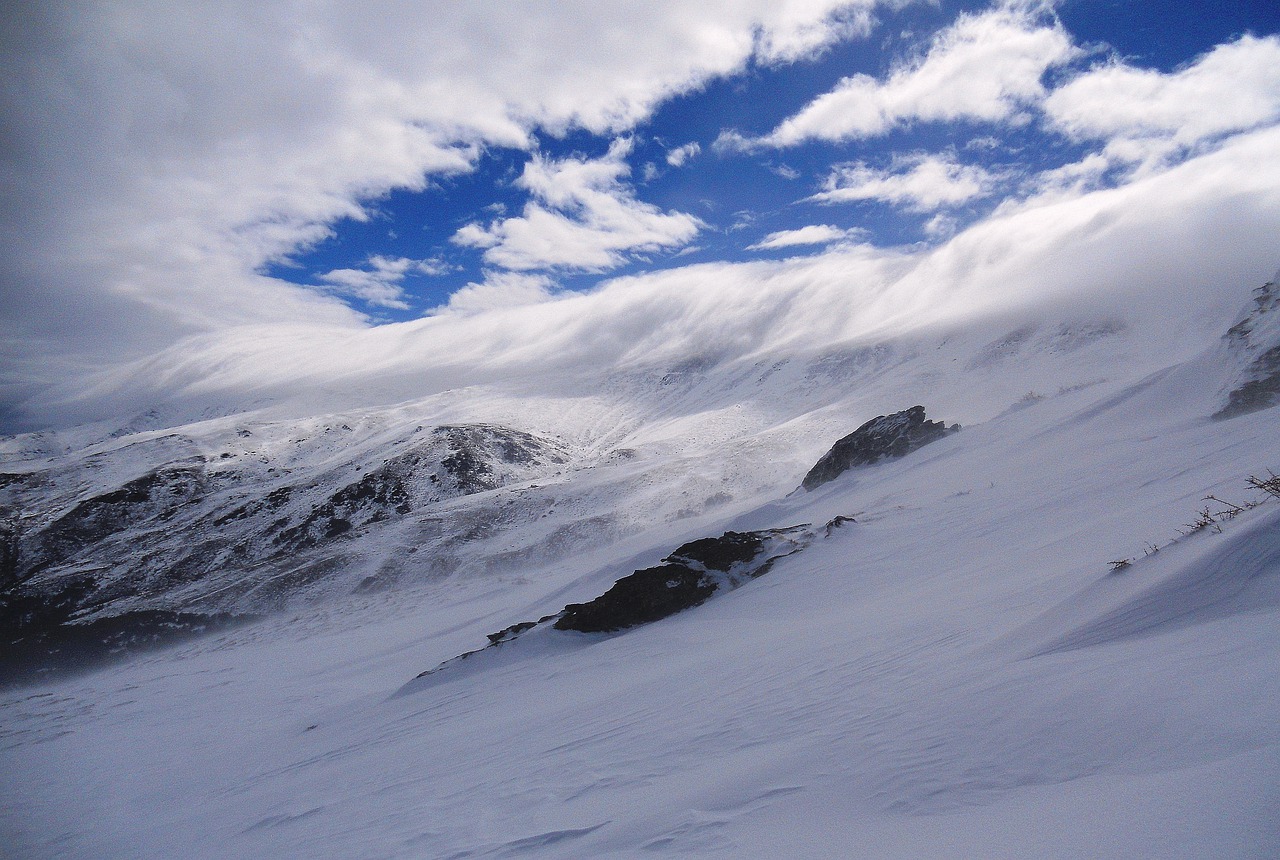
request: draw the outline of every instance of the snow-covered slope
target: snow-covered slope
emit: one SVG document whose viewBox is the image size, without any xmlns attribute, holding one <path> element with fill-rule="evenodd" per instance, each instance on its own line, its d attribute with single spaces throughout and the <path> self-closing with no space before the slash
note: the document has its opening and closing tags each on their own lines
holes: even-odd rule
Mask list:
<svg viewBox="0 0 1280 860">
<path fill-rule="evenodd" d="M 754 354 L 678 356 L 541 384 L 528 377 L 383 406 L 307 417 L 295 403 L 263 403 L 235 414 L 148 419 L 10 439 L 5 448 L 12 573 L 32 593 L 82 575 L 94 578 L 83 607 L 92 618 L 145 609 L 258 613 L 265 618 L 81 675 L 4 693 L 4 835 L 16 856 L 125 857 L 1270 857 L 1280 852 L 1280 674 L 1280 500 L 1247 483 L 1280 468 L 1274 408 L 1213 420 L 1271 344 L 1222 340 L 1233 320 L 1212 315 L 1178 329 L 1142 315 L 1045 304 Z M 804 541 L 694 608 L 616 633 L 581 633 L 544 626 L 409 684 L 420 673 L 487 644 L 489 634 L 589 601 L 695 539 L 804 525 Z M 871 418 L 922 403 L 932 418 L 964 426 L 904 457 L 855 468 L 807 492 L 799 482 L 831 444 Z M 1252 302 L 1254 339 L 1269 337 L 1274 311 Z"/>
<path fill-rule="evenodd" d="M 1153 326 L 1140 311 L 1129 319 L 1048 308 L 958 321 L 750 356 L 679 355 L 655 364 L 581 371 L 566 394 L 563 380 L 514 379 L 506 384 L 449 391 L 389 406 L 302 417 L 288 401 L 192 422 L 153 411 L 125 422 L 13 437 L 4 444 L 4 581 L 37 598 L 78 588 L 83 618 L 146 610 L 258 613 L 309 600 L 463 571 L 513 571 L 713 510 L 728 516 L 759 496 L 788 493 L 829 444 L 872 416 L 927 402 L 932 417 L 969 424 L 1078 390 L 1117 391 L 1186 350 L 1186 331 Z M 1224 379 L 1206 380 L 1196 393 L 1207 403 L 1258 359 L 1234 341 L 1201 362 Z M 1258 337 L 1275 314 L 1263 313 Z"/>
</svg>

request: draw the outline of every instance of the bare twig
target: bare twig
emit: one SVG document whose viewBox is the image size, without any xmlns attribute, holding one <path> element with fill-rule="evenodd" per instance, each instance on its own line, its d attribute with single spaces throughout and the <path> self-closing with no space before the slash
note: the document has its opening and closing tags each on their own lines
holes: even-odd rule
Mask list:
<svg viewBox="0 0 1280 860">
<path fill-rule="evenodd" d="M 1206 501 L 1214 501 L 1222 505 L 1226 506 L 1227 510 L 1219 512 L 1214 516 L 1221 518 L 1231 518 L 1243 512 L 1246 508 L 1228 501 L 1223 500 L 1212 494 L 1202 498 Z"/>
<path fill-rule="evenodd" d="M 1275 498 L 1280 499 L 1280 476 L 1278 476 L 1268 468 L 1268 478 L 1262 479 L 1251 475 L 1247 482 L 1249 486 L 1262 491 Z"/>
<path fill-rule="evenodd" d="M 1198 512 L 1194 522 L 1190 524 L 1185 524 L 1184 527 L 1188 531 L 1182 533 L 1189 535 L 1197 533 L 1207 528 L 1211 528 L 1217 533 L 1221 533 L 1221 529 L 1214 515 L 1207 506 Z"/>
</svg>

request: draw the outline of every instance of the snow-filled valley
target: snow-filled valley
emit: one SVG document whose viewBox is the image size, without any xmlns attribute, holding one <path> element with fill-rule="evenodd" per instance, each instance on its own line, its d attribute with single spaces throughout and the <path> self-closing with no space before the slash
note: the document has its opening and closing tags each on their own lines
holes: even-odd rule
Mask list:
<svg viewBox="0 0 1280 860">
<path fill-rule="evenodd" d="M 270 398 L 233 409 L 220 400 L 4 440 L 7 575 L 29 595 L 75 594 L 74 620 L 85 622 L 147 611 L 235 616 L 235 624 L 155 650 L 136 649 L 88 672 L 24 675 L 0 694 L 2 833 L 12 856 L 95 858 L 829 857 L 1262 858 L 1280 855 L 1280 502 L 1266 487 L 1280 460 L 1267 357 L 1280 342 L 1274 287 L 1180 285 L 1199 308 L 1052 300 L 1020 308 L 925 316 L 920 324 L 734 350 L 692 350 L 546 378 L 536 370 L 417 396 L 318 410 L 313 399 Z M 768 567 L 680 613 L 615 632 L 583 633 L 541 625 L 459 662 L 496 632 L 589 601 L 692 540 L 809 525 Z M 959 431 L 804 491 L 800 481 L 831 444 L 871 418 L 916 406 Z M 408 385 L 389 371 L 385 391 Z"/>
</svg>

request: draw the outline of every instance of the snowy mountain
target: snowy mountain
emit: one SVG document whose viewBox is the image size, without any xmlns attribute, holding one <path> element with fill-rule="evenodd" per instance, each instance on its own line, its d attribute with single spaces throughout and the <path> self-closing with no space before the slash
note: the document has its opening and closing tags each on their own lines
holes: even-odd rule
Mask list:
<svg viewBox="0 0 1280 860">
<path fill-rule="evenodd" d="M 3 440 L 3 606 L 10 687 L 4 694 L 5 830 L 19 856 L 244 857 L 781 857 L 1265 857 L 1280 851 L 1276 778 L 1279 768 L 1280 497 L 1275 409 L 1280 313 L 1273 284 L 1214 288 L 1199 315 L 1082 295 L 903 318 L 905 322 L 799 340 L 777 334 L 730 349 L 725 338 L 549 377 L 530 371 L 400 398 L 412 385 L 396 364 L 362 404 L 261 395 L 237 405 L 214 393 L 130 417 Z M 118 658 L 87 675 L 44 674 L 106 653 Z M 1217 309 L 1224 294 L 1247 307 L 1233 318 Z"/>
</svg>

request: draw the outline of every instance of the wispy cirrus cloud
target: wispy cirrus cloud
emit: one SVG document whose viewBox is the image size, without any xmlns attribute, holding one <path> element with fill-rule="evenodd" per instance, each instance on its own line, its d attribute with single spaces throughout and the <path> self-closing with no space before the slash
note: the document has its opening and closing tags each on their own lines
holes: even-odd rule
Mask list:
<svg viewBox="0 0 1280 860">
<path fill-rule="evenodd" d="M 895 158 L 889 169 L 878 169 L 860 161 L 836 165 L 824 183 L 824 190 L 808 199 L 823 203 L 842 203 L 864 201 L 879 201 L 917 212 L 931 212 L 945 207 L 958 205 L 990 194 L 997 178 L 977 165 L 962 165 L 949 155 L 917 154 Z"/>
<path fill-rule="evenodd" d="M 457 231 L 452 239 L 456 244 L 484 249 L 484 260 L 488 265 L 515 270 L 556 269 L 603 271 L 623 265 L 629 252 L 649 252 L 676 249 L 693 240 L 704 225 L 697 217 L 682 212 L 665 212 L 636 198 L 633 189 L 625 180 L 631 169 L 626 160 L 633 146 L 631 138 L 618 138 L 603 158 L 549 160 L 539 155 L 527 164 L 516 184 L 534 197 L 517 217 L 499 219 L 486 226 L 472 222 Z"/>
</svg>

